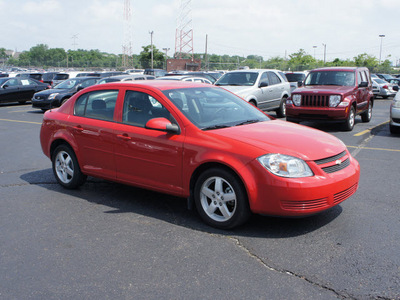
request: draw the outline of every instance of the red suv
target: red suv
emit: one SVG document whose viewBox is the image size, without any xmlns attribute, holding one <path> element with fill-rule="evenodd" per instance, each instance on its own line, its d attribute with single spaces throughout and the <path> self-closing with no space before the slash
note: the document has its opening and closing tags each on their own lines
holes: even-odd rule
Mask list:
<svg viewBox="0 0 400 300">
<path fill-rule="evenodd" d="M 306 78 L 302 87 L 294 90 L 291 96 L 287 101 L 287 120 L 298 123 L 301 121 L 310 121 L 339 122 L 343 123 L 344 130 L 350 131 L 354 128 L 356 114 L 361 116 L 363 122 L 369 122 L 372 116 L 373 98 L 371 79 L 369 70 L 364 67 L 331 67 L 312 70 Z"/>
</svg>

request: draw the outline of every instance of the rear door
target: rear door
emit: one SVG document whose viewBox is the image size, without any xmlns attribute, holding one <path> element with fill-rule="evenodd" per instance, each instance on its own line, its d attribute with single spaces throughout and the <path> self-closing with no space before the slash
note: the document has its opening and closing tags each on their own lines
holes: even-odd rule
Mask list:
<svg viewBox="0 0 400 300">
<path fill-rule="evenodd" d="M 92 91 L 80 96 L 75 103 L 74 114 L 70 116 L 69 121 L 70 126 L 68 129 L 75 138 L 76 145 L 79 150 L 77 154 L 82 170 L 87 174 L 108 179 L 115 179 L 116 175 L 114 157 L 114 138 L 113 131 L 115 126 L 114 117 L 114 112 L 118 95 L 118 90 L 111 90 Z"/>
</svg>

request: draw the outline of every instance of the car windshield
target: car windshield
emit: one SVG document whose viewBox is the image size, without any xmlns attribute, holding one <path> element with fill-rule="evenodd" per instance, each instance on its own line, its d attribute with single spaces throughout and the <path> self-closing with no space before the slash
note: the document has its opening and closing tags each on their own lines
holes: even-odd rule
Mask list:
<svg viewBox="0 0 400 300">
<path fill-rule="evenodd" d="M 3 77 L 5 78 L 0 78 L 0 85 L 4 84 L 4 83 L 11 78 L 7 77 Z"/>
<path fill-rule="evenodd" d="M 286 73 L 285 75 L 289 82 L 299 82 L 304 80 L 305 76 L 305 74 Z"/>
<path fill-rule="evenodd" d="M 316 71 L 309 73 L 305 81 L 305 86 L 312 85 L 326 85 L 347 86 L 355 86 L 355 73 L 348 71 Z"/>
<path fill-rule="evenodd" d="M 259 74 L 260 73 L 250 72 L 229 72 L 231 73 L 227 73 L 220 77 L 221 78 L 217 81 L 216 85 L 221 86 L 231 85 L 244 86 L 253 86 L 255 83 Z"/>
<path fill-rule="evenodd" d="M 225 90 L 213 87 L 198 87 L 196 88 L 190 88 L 176 89 L 164 91 L 164 93 L 174 104 L 194 125 L 203 130 L 208 130 L 242 125 L 270 120 L 270 117 L 240 98 Z"/>
<path fill-rule="evenodd" d="M 74 79 L 70 79 L 62 82 L 54 87 L 54 89 L 70 89 L 76 86 L 81 83 L 81 80 Z"/>
</svg>

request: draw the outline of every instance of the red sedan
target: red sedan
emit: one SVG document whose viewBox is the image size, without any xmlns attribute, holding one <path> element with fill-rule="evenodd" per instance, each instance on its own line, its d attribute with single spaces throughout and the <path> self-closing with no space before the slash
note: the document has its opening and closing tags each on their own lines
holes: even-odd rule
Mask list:
<svg viewBox="0 0 400 300">
<path fill-rule="evenodd" d="M 45 112 L 40 137 L 43 151 L 51 160 L 56 180 L 66 188 L 75 188 L 84 183 L 88 175 L 187 198 L 194 203 L 202 219 L 210 225 L 220 228 L 232 228 L 245 222 L 251 213 L 285 216 L 302 216 L 314 214 L 328 209 L 347 199 L 357 190 L 359 179 L 359 165 L 341 141 L 332 135 L 300 125 L 273 119 L 237 96 L 221 88 L 203 84 L 154 80 L 141 83 L 111 83 L 89 87 L 76 94 L 60 107 Z"/>
</svg>

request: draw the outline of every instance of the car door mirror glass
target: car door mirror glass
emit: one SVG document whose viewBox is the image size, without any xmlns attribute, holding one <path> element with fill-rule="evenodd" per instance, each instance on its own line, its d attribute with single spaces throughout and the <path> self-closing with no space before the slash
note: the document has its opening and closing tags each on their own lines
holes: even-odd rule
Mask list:
<svg viewBox="0 0 400 300">
<path fill-rule="evenodd" d="M 364 81 L 360 83 L 359 86 L 359 87 L 363 88 L 364 87 L 368 87 L 368 82 Z"/>
</svg>

